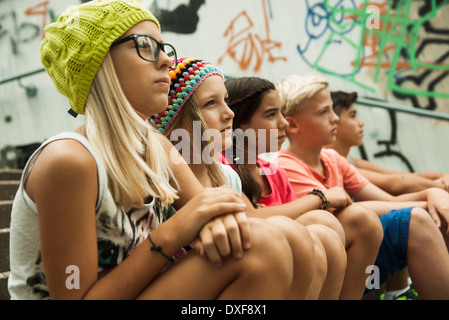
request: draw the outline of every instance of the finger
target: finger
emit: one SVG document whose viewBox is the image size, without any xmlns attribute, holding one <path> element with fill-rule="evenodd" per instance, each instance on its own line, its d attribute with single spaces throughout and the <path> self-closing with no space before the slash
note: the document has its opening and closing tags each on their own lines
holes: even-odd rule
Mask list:
<svg viewBox="0 0 449 320">
<path fill-rule="evenodd" d="M 201 233 L 201 240 L 205 255 L 209 260 L 212 263 L 216 266 L 219 267 L 221 266 L 223 262 L 219 253 L 215 245 L 215 240 L 214 242 L 212 231 L 208 228 L 204 228 Z"/>
<path fill-rule="evenodd" d="M 251 247 L 251 229 L 249 220 L 247 214 L 244 212 L 239 212 L 234 215 L 240 229 L 241 240 L 243 244 L 244 249 L 250 249 Z"/>
<path fill-rule="evenodd" d="M 224 223 L 228 236 L 230 247 L 232 251 L 234 258 L 239 259 L 243 256 L 243 251 L 241 235 L 239 225 L 235 217 L 235 215 L 227 215 L 227 216 L 223 218 Z"/>
<path fill-rule="evenodd" d="M 215 203 L 212 203 L 206 206 L 203 211 L 203 214 L 209 218 L 209 219 L 228 214 L 232 214 L 246 210 L 246 205 L 244 204 L 233 203 L 227 202 L 220 202 L 216 201 Z"/>
<path fill-rule="evenodd" d="M 207 258 L 206 254 L 205 253 L 204 247 L 200 239 L 197 239 L 195 242 L 194 248 L 197 253 L 203 258 Z"/>
<path fill-rule="evenodd" d="M 352 199 L 347 193 L 347 202 L 346 200 L 347 206 L 348 206 L 352 204 Z"/>
<path fill-rule="evenodd" d="M 431 217 L 439 229 L 441 226 L 441 221 L 436 209 L 435 208 L 434 206 L 430 206 L 428 211 Z"/>
<path fill-rule="evenodd" d="M 225 218 L 219 218 L 214 221 L 214 224 L 212 230 L 213 236 L 214 242 L 215 240 L 215 245 L 221 257 L 225 258 L 229 256 L 231 253 L 231 249 L 229 235 L 228 230 L 224 222 Z"/>
</svg>

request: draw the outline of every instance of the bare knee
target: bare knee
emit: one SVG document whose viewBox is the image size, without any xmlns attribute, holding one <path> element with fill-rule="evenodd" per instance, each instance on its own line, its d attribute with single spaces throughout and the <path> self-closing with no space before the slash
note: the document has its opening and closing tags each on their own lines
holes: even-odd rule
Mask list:
<svg viewBox="0 0 449 320">
<path fill-rule="evenodd" d="M 243 268 L 245 272 L 254 276 L 264 276 L 276 278 L 280 288 L 286 292 L 289 290 L 293 276 L 293 261 L 291 248 L 284 234 L 277 228 L 268 224 L 263 220 L 255 218 L 250 219 L 252 233 L 251 236 L 251 249 L 246 252 L 244 262 Z"/>
<path fill-rule="evenodd" d="M 354 239 L 354 237 L 361 239 L 366 243 L 376 244 L 380 246 L 383 238 L 383 228 L 380 219 L 374 211 L 357 204 L 352 204 L 341 211 L 336 215 L 345 230 L 347 238 Z"/>
<path fill-rule="evenodd" d="M 435 223 L 428 212 L 421 208 L 413 208 L 411 212 L 410 221 L 409 234 L 410 232 L 409 238 L 412 244 L 415 240 L 419 244 L 427 238 L 432 237 L 439 233 L 439 230 Z"/>
<path fill-rule="evenodd" d="M 332 265 L 333 266 L 329 266 L 335 270 L 333 271 L 340 270 L 344 271 L 346 267 L 347 259 L 345 247 L 341 241 L 339 236 L 336 231 L 326 226 L 320 225 L 311 225 L 307 227 L 313 235 L 317 236 L 325 249 L 328 261 L 331 261 Z"/>
<path fill-rule="evenodd" d="M 269 224 L 281 230 L 284 235 L 290 243 L 297 241 L 308 246 L 313 246 L 313 241 L 311 236 L 307 228 L 302 224 L 294 220 L 284 216 L 273 216 L 266 219 Z"/>
<path fill-rule="evenodd" d="M 316 234 L 312 233 L 312 238 L 314 242 L 314 248 L 316 260 L 316 277 L 320 278 L 324 283 L 324 279 L 326 278 L 329 266 L 328 263 L 327 251 L 324 246 L 321 240 Z"/>
<path fill-rule="evenodd" d="M 345 232 L 343 227 L 337 218 L 331 213 L 327 211 L 323 210 L 314 210 L 301 215 L 297 220 L 297 221 L 307 226 L 310 225 L 323 225 L 328 227 L 333 230 L 339 235 L 341 240 L 344 245 L 346 242 Z"/>
<path fill-rule="evenodd" d="M 322 253 L 316 251 L 316 243 L 312 236 L 313 236 L 306 227 L 292 219 L 282 216 L 275 216 L 266 219 L 267 223 L 281 231 L 288 241 L 293 256 L 294 276 L 294 286 L 301 286 L 303 289 L 309 286 L 316 274 L 317 270 L 317 266 L 322 267 L 326 267 L 324 272 L 326 272 L 327 268 L 323 260 Z M 292 292 L 302 291 L 298 288 L 294 288 Z M 326 259 L 325 254 L 323 259 Z M 320 250 L 323 250 L 321 246 Z"/>
</svg>

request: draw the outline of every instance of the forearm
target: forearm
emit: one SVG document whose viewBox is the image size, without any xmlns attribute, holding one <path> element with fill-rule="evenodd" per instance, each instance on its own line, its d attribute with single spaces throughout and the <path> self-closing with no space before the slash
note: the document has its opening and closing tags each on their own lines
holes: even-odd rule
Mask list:
<svg viewBox="0 0 449 320">
<path fill-rule="evenodd" d="M 427 202 L 423 201 L 398 202 L 380 201 L 362 201 L 356 203 L 374 211 L 379 217 L 386 214 L 392 210 L 396 210 L 404 208 L 415 207 L 424 208 L 422 209 L 427 209 Z"/>
<path fill-rule="evenodd" d="M 411 193 L 403 194 L 396 196 L 395 196 L 393 201 L 398 201 L 402 202 L 407 201 L 426 201 L 428 200 L 429 190 L 432 190 L 430 189 L 426 189 L 421 191 Z"/>
<path fill-rule="evenodd" d="M 307 195 L 291 202 L 276 206 L 264 207 L 256 209 L 249 205 L 248 216 L 264 217 L 268 217 L 277 215 L 281 215 L 286 216 L 293 219 L 296 219 L 305 213 L 314 210 L 319 209 L 321 204 L 321 200 L 317 196 L 311 195 Z"/>
<path fill-rule="evenodd" d="M 362 169 L 357 170 L 372 183 L 381 189 L 387 192 L 392 195 L 399 195 L 403 194 L 416 192 L 421 191 L 425 189 L 435 187 L 444 189 L 444 184 L 441 182 L 428 179 L 415 174 L 408 173 L 388 174 L 380 173 Z"/>
<path fill-rule="evenodd" d="M 90 289 L 84 297 L 84 299 L 119 300 L 126 300 L 135 299 L 160 273 L 168 264 L 169 260 L 157 251 L 151 251 L 152 244 L 146 238 L 141 245 L 128 257 L 111 271 L 95 283 Z M 162 248 L 162 252 L 169 257 L 173 257 L 182 246 L 177 237 L 167 236 L 173 233 L 172 228 L 164 223 L 150 234 L 154 243 Z"/>
<path fill-rule="evenodd" d="M 425 178 L 429 179 L 434 180 L 441 178 L 443 175 L 442 173 L 431 171 L 423 171 L 416 174 L 418 175 Z"/>
</svg>

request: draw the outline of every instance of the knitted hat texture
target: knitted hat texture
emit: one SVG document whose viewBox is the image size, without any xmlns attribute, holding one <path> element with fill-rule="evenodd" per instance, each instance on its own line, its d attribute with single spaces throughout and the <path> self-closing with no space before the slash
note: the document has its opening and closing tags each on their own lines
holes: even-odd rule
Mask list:
<svg viewBox="0 0 449 320">
<path fill-rule="evenodd" d="M 62 13 L 56 22 L 49 25 L 45 28 L 46 36 L 41 44 L 40 50 L 41 60 L 59 92 L 68 98 L 72 110 L 78 114 L 84 114 L 85 104 L 93 81 L 110 48 L 111 44 L 138 23 L 147 20 L 155 22 L 160 30 L 160 24 L 155 17 L 136 0 L 94 0 L 71 8 Z"/>
<path fill-rule="evenodd" d="M 178 67 L 174 70 L 170 69 L 170 90 L 168 98 L 168 107 L 165 111 L 155 115 L 150 118 L 150 122 L 156 129 L 162 133 L 165 133 L 176 117 L 181 109 L 191 96 L 204 80 L 213 75 L 219 75 L 224 79 L 223 72 L 217 67 L 209 62 L 193 58 L 182 58 L 178 60 Z"/>
</svg>

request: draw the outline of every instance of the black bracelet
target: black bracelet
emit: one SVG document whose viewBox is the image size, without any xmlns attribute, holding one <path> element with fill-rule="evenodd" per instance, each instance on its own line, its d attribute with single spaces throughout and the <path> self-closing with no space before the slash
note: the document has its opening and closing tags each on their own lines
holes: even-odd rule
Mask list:
<svg viewBox="0 0 449 320">
<path fill-rule="evenodd" d="M 155 244 L 151 238 L 149 233 L 148 235 L 148 238 L 152 245 L 151 247 L 151 251 L 155 251 L 159 253 L 167 259 L 172 263 L 176 262 L 174 261 L 176 260 L 172 257 L 167 256 L 167 255 L 162 252 L 162 247 Z"/>
<path fill-rule="evenodd" d="M 314 195 L 319 197 L 321 202 L 320 207 L 321 210 L 325 210 L 329 207 L 329 203 L 327 199 L 322 191 L 317 189 L 313 189 L 313 191 L 308 194 L 310 195 Z"/>
</svg>

